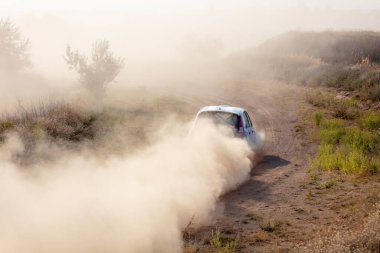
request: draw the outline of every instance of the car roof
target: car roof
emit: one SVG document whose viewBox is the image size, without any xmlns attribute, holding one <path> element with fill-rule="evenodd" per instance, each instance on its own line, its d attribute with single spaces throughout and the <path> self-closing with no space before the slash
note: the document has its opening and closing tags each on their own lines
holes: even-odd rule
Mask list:
<svg viewBox="0 0 380 253">
<path fill-rule="evenodd" d="M 237 107 L 233 107 L 228 105 L 218 105 L 216 106 L 207 106 L 202 108 L 198 113 L 198 114 L 204 112 L 213 112 L 220 111 L 225 112 L 232 113 L 236 114 L 241 115 L 244 113 L 245 109 Z"/>
</svg>

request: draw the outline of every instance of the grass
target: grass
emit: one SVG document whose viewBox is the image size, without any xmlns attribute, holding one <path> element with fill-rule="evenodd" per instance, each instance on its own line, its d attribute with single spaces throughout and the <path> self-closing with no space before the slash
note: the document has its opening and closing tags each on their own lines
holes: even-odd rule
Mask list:
<svg viewBox="0 0 380 253">
<path fill-rule="evenodd" d="M 315 125 L 319 127 L 321 124 L 323 116 L 323 113 L 318 111 L 319 112 L 315 112 L 313 115 L 313 117 Z"/>
<path fill-rule="evenodd" d="M 380 135 L 375 132 L 362 129 L 357 126 L 346 126 L 343 120 L 339 119 L 331 119 L 322 124 L 319 130 L 319 140 L 320 144 L 317 150 L 317 156 L 311 163 L 311 167 L 323 169 L 329 171 L 338 170 L 345 173 L 356 174 L 372 174 L 377 172 L 379 167 L 379 162 L 378 158 L 380 147 Z M 366 115 L 358 120 L 360 122 L 366 122 L 368 116 Z M 372 115 L 371 117 L 376 117 Z"/>
<path fill-rule="evenodd" d="M 31 133 L 36 137 L 42 136 L 42 132 L 48 136 L 54 138 L 74 141 L 78 141 L 84 138 L 92 138 L 93 133 L 90 127 L 92 123 L 95 119 L 94 116 L 79 112 L 74 108 L 66 104 L 53 103 L 48 105 L 42 104 L 38 106 L 34 106 L 27 109 L 23 107 L 19 106 L 15 114 L 11 115 L 4 115 L 0 120 L 0 134 L 3 134 L 11 130 L 18 132 L 26 131 Z"/>
<path fill-rule="evenodd" d="M 283 223 L 279 220 L 275 219 L 269 219 L 269 220 L 260 224 L 260 227 L 263 231 L 271 233 L 272 232 L 276 231 L 282 224 Z"/>
<path fill-rule="evenodd" d="M 239 237 L 238 235 L 231 239 L 222 238 L 221 235 L 219 228 L 215 231 L 212 231 L 212 237 L 210 240 L 210 245 L 212 249 L 212 252 L 219 253 L 232 253 L 237 252 Z"/>
<path fill-rule="evenodd" d="M 307 101 L 311 104 L 317 107 L 331 111 L 332 115 L 336 118 L 340 118 L 346 120 L 351 120 L 355 119 L 360 115 L 359 106 L 358 102 L 354 99 L 350 98 L 337 98 L 335 94 L 329 91 L 313 90 L 307 94 Z M 321 117 L 320 120 L 322 119 L 322 115 L 319 115 L 320 112 L 315 112 L 314 117 L 314 123 L 317 123 L 318 118 L 315 117 Z"/>
<path fill-rule="evenodd" d="M 358 100 L 348 97 L 338 97 L 333 91 L 318 90 L 310 92 L 307 96 L 307 101 L 316 107 L 322 108 L 325 112 L 318 111 L 314 112 L 312 119 L 316 128 L 319 144 L 316 157 L 310 164 L 312 169 L 318 168 L 329 171 L 338 170 L 345 173 L 356 174 L 372 174 L 377 172 L 380 166 L 380 134 L 379 130 L 380 126 L 380 113 L 373 111 L 361 112 Z M 325 120 L 321 119 L 329 118 Z"/>
<path fill-rule="evenodd" d="M 91 148 L 99 150 L 108 150 L 105 153 L 121 154 L 127 151 L 132 152 L 148 144 L 150 140 L 148 133 L 153 133 L 173 115 L 179 122 L 186 122 L 193 114 L 192 108 L 188 104 L 173 97 L 163 95 L 145 90 L 127 90 L 118 91 L 116 95 L 112 93 L 105 102 L 105 106 L 102 111 L 95 112 L 84 110 L 63 102 L 41 103 L 26 107 L 20 106 L 15 108 L 14 112 L 0 115 L 0 146 L 10 134 L 17 134 L 26 149 L 17 159 L 22 164 L 29 164 L 49 156 L 49 154 L 40 154 L 38 150 L 39 144 L 53 144 L 65 149 L 79 149 L 83 143 L 90 144 Z"/>
<path fill-rule="evenodd" d="M 359 126 L 363 129 L 365 129 L 371 131 L 376 131 L 380 129 L 380 114 L 372 112 L 366 112 L 358 121 Z"/>
<path fill-rule="evenodd" d="M 321 127 L 319 131 L 319 137 L 320 143 L 324 145 L 327 144 L 331 144 L 333 145 L 339 143 L 343 136 L 345 135 L 346 131 L 342 120 L 337 119 L 333 119 L 333 120 L 326 121 Z"/>
<path fill-rule="evenodd" d="M 262 230 L 257 231 L 254 235 L 253 238 L 255 242 L 265 242 L 270 240 L 270 235 L 266 232 Z"/>
</svg>

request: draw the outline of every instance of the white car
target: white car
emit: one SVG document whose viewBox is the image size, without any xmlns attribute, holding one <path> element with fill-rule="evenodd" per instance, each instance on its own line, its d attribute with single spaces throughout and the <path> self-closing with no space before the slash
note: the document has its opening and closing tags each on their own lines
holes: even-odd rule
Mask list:
<svg viewBox="0 0 380 253">
<path fill-rule="evenodd" d="M 249 115 L 245 109 L 226 105 L 221 105 L 217 106 L 207 106 L 202 108 L 197 114 L 193 127 L 194 129 L 196 126 L 198 121 L 203 118 L 209 119 L 217 125 L 222 125 L 227 126 L 232 128 L 235 136 L 241 138 L 245 139 L 253 151 L 256 151 L 258 147 L 257 142 L 257 138 L 256 133 L 253 127 L 252 122 Z"/>
</svg>

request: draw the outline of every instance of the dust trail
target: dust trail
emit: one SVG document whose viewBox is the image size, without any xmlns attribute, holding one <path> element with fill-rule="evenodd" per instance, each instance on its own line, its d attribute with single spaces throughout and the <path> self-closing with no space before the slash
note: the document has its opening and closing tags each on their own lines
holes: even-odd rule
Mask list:
<svg viewBox="0 0 380 253">
<path fill-rule="evenodd" d="M 39 164 L 29 170 L 33 173 L 23 171 L 10 161 L 12 156 L 23 148 L 17 137 L 10 137 L 0 151 L 0 192 L 0 213 L 0 251 L 4 253 L 21 253 L 30 252 L 47 253 L 148 252 L 182 252 L 182 231 L 194 215 L 194 225 L 199 226 L 211 222 L 214 214 L 218 197 L 222 194 L 234 188 L 246 180 L 250 172 L 249 147 L 244 141 L 231 137 L 227 131 L 216 131 L 214 126 L 206 124 L 203 131 L 188 138 L 183 138 L 184 126 L 178 128 L 168 135 L 162 136 L 156 144 L 133 156 L 124 159 L 112 158 L 103 161 L 87 154 L 65 154 L 62 159 L 52 164 Z"/>
</svg>

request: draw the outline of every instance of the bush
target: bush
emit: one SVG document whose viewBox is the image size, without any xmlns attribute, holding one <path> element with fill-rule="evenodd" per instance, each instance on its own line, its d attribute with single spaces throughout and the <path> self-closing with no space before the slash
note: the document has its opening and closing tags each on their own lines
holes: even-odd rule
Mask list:
<svg viewBox="0 0 380 253">
<path fill-rule="evenodd" d="M 318 91 L 313 91 L 308 93 L 306 99 L 307 97 L 307 101 L 314 106 L 324 108 L 328 108 L 331 102 L 331 101 L 335 99 L 333 95 L 331 93 L 327 92 L 323 92 L 320 90 L 316 90 Z"/>
<path fill-rule="evenodd" d="M 333 116 L 337 118 L 345 119 L 350 120 L 354 119 L 359 116 L 359 114 L 358 103 L 353 99 L 338 99 L 334 98 L 334 99 L 330 101 L 330 108 L 333 112 Z"/>
<path fill-rule="evenodd" d="M 376 101 L 380 101 L 380 72 L 376 71 L 371 71 L 363 81 L 362 85 L 360 89 L 360 94 L 361 98 Z"/>
<path fill-rule="evenodd" d="M 340 69 L 335 70 L 337 71 L 331 73 L 326 79 L 325 83 L 324 84 L 329 87 L 342 88 L 346 90 L 350 90 L 351 91 L 359 89 L 361 87 L 361 83 L 360 76 L 361 74 L 359 69 L 342 68 Z"/>
</svg>

